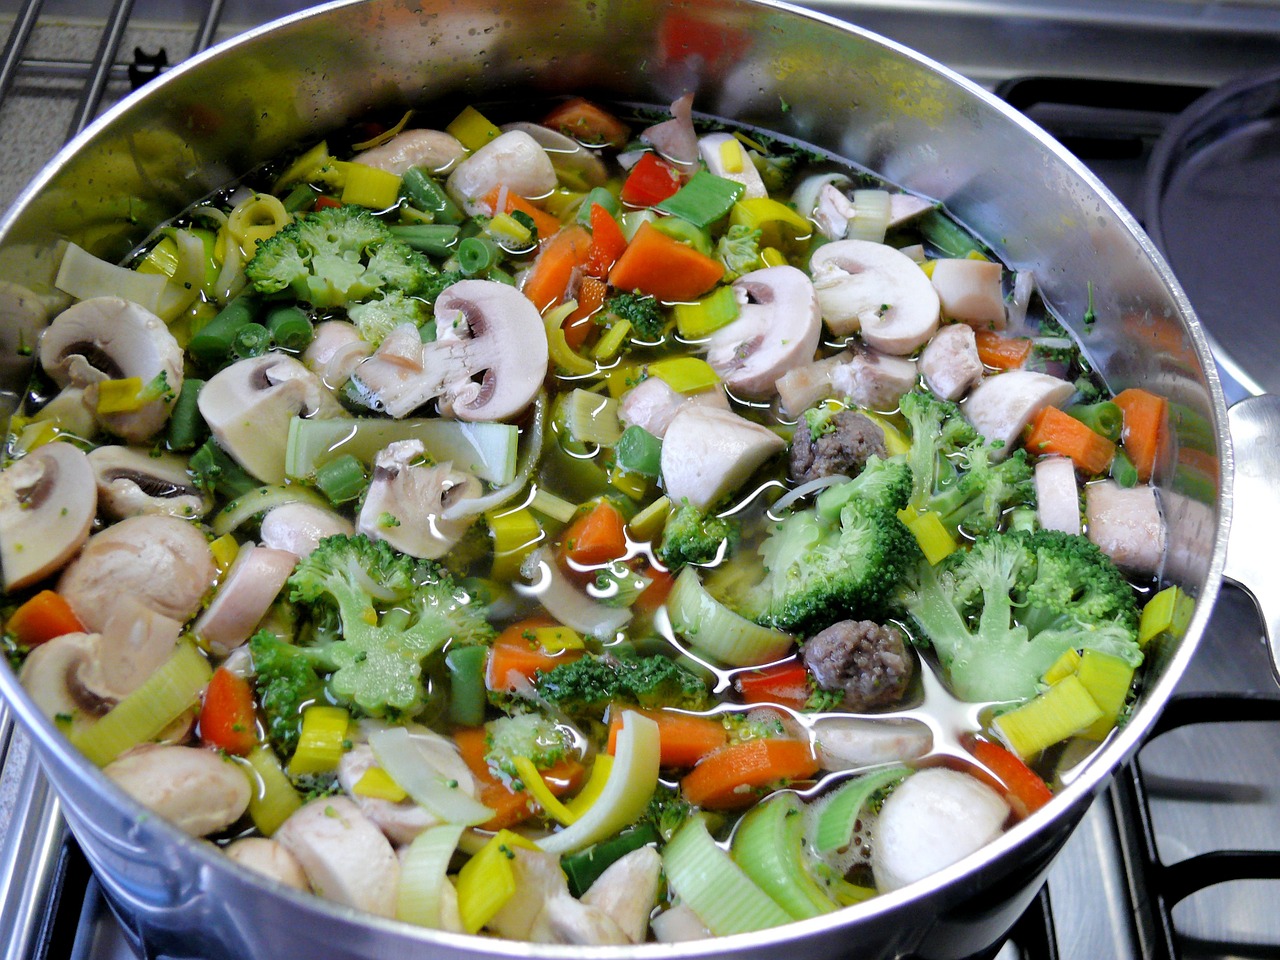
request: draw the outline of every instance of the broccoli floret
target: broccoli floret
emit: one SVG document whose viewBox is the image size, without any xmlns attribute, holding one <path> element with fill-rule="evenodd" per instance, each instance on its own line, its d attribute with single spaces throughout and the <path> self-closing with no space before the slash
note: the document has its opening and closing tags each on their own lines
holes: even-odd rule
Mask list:
<svg viewBox="0 0 1280 960">
<path fill-rule="evenodd" d="M 674 571 L 688 563 L 705 564 L 715 561 L 718 556 L 732 551 L 739 540 L 740 526 L 736 520 L 704 514 L 686 500 L 671 514 L 666 523 L 657 553 L 659 558 L 668 569 Z"/>
<path fill-rule="evenodd" d="M 296 748 L 300 730 L 302 709 L 309 704 L 322 699 L 324 686 L 311 650 L 283 641 L 265 629 L 251 637 L 248 646 L 255 673 L 255 686 L 265 718 L 268 737 L 275 749 L 284 756 L 290 756 Z"/>
<path fill-rule="evenodd" d="M 642 296 L 631 293 L 621 293 L 608 298 L 605 302 L 601 316 L 611 315 L 629 321 L 632 329 L 640 338 L 650 341 L 659 340 L 664 334 L 668 318 L 661 304 L 653 296 Z"/>
<path fill-rule="evenodd" d="M 326 537 L 309 556 L 300 561 L 288 581 L 290 600 L 310 609 L 316 620 L 337 630 L 321 629 L 315 649 L 316 660 L 332 672 L 327 684 L 330 696 L 369 715 L 394 718 L 415 714 L 423 708 L 426 694 L 422 673 L 424 659 L 451 638 L 461 643 L 480 642 L 493 635 L 483 607 L 439 564 L 402 555 L 385 543 L 362 535 Z"/>
<path fill-rule="evenodd" d="M 1141 662 L 1136 630 L 1138 612 L 1134 592 L 1112 562 L 1085 537 L 1043 530 L 996 533 L 980 539 L 968 551 L 958 551 L 935 567 L 920 563 L 912 583 L 903 593 L 902 604 L 919 631 L 916 639 L 933 647 L 956 695 L 970 702 L 1023 700 L 1035 694 L 1044 674 L 1067 649 L 1096 649 L 1120 657 L 1135 667 Z"/>
<path fill-rule="evenodd" d="M 562 759 L 573 744 L 570 733 L 552 720 L 537 713 L 525 713 L 496 719 L 486 724 L 486 739 L 488 746 L 486 757 L 488 764 L 514 780 L 520 777 L 513 761 L 518 757 L 527 757 L 540 769 L 546 769 Z"/>
<path fill-rule="evenodd" d="M 694 807 L 677 790 L 663 784 L 659 783 L 640 822 L 648 822 L 652 824 L 664 842 L 669 841 L 679 829 L 694 813 Z"/>
<path fill-rule="evenodd" d="M 911 506 L 917 510 L 936 512 L 954 536 L 962 530 L 972 537 L 999 530 L 1005 510 L 1034 503 L 1033 471 L 1025 452 L 1020 449 L 1002 458 L 998 449 L 981 437 L 955 404 L 919 391 L 913 391 L 903 396 L 899 407 L 911 428 L 911 447 L 907 455 L 912 474 Z"/>
<path fill-rule="evenodd" d="M 592 598 L 606 606 L 613 607 L 631 607 L 639 597 L 653 582 L 650 578 L 633 570 L 623 561 L 614 561 L 596 571 L 594 581 L 589 593 Z"/>
<path fill-rule="evenodd" d="M 732 224 L 719 240 L 714 254 L 725 267 L 724 281 L 729 282 L 764 266 L 760 258 L 759 246 L 762 233 L 760 229 L 741 224 Z"/>
<path fill-rule="evenodd" d="M 428 258 L 395 237 L 373 213 L 359 206 L 328 207 L 300 217 L 260 244 L 244 272 L 257 293 L 269 295 L 289 290 L 299 299 L 320 308 L 345 307 L 382 296 L 394 290 L 412 296 L 426 288 L 436 273 Z"/>
<path fill-rule="evenodd" d="M 660 655 L 620 659 L 609 656 L 588 655 L 536 675 L 535 686 L 539 696 L 571 714 L 585 714 L 599 711 L 611 703 L 628 703 L 647 708 L 667 706 L 693 710 L 702 709 L 709 705 L 710 693 L 702 679 L 670 658 Z"/>
<path fill-rule="evenodd" d="M 395 328 L 408 322 L 420 327 L 426 317 L 426 303 L 419 298 L 407 296 L 399 290 L 391 290 L 384 297 L 363 303 L 352 304 L 348 310 L 349 319 L 358 327 L 361 338 L 376 347 Z"/>
<path fill-rule="evenodd" d="M 772 530 L 760 549 L 765 569 L 763 581 L 743 593 L 740 612 L 762 623 L 782 629 L 812 631 L 843 619 L 882 619 L 899 584 L 913 570 L 920 555 L 918 543 L 896 514 L 906 505 L 911 489 L 911 471 L 900 459 L 883 460 L 872 455 L 859 477 L 825 489 L 813 507 L 792 513 Z"/>
</svg>

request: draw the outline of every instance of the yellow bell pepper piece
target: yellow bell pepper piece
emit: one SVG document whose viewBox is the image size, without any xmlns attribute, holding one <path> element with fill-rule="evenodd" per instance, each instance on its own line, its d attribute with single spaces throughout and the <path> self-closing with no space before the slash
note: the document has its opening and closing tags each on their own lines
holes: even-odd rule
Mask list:
<svg viewBox="0 0 1280 960">
<path fill-rule="evenodd" d="M 532 760 L 526 757 L 515 757 L 513 764 L 525 789 L 546 814 L 566 826 L 575 822 L 577 816 L 558 799 L 550 790 Z"/>
<path fill-rule="evenodd" d="M 662 533 L 669 515 L 672 509 L 672 503 L 668 497 L 662 496 L 636 514 L 628 524 L 628 529 L 632 536 L 638 540 L 645 541 L 656 540 Z"/>
<path fill-rule="evenodd" d="M 737 140 L 730 139 L 722 142 L 720 146 L 720 159 L 726 173 L 742 173 L 744 161 L 742 148 Z"/>
</svg>

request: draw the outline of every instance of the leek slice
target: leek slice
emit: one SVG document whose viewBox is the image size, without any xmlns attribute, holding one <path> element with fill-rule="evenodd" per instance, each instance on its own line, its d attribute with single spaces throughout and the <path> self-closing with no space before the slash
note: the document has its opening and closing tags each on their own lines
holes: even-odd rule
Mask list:
<svg viewBox="0 0 1280 960">
<path fill-rule="evenodd" d="M 258 830 L 265 836 L 270 837 L 302 804 L 301 798 L 288 778 L 277 757 L 272 751 L 260 745 L 252 749 L 246 758 L 254 782 L 248 809 L 250 816 Z"/>
<path fill-rule="evenodd" d="M 713 840 L 701 818 L 695 817 L 685 823 L 662 851 L 663 868 L 669 883 L 684 904 L 688 905 L 714 935 L 723 936 L 760 930 L 785 924 L 791 921 L 791 916 L 753 882 Z"/>
<path fill-rule="evenodd" d="M 1086 739 L 1100 741 L 1114 728 L 1123 708 L 1133 681 L 1135 668 L 1122 658 L 1093 649 L 1086 649 L 1081 656 L 1077 672 L 1079 680 L 1102 712 L 1102 716 L 1082 733 Z"/>
<path fill-rule="evenodd" d="M 845 237 L 883 244 L 889 222 L 891 210 L 890 197 L 887 191 L 875 189 L 860 189 L 853 192 L 854 215 L 848 222 Z"/>
<path fill-rule="evenodd" d="M 728 609 L 706 591 L 693 568 L 687 566 L 678 577 L 667 602 L 668 612 L 674 631 L 700 651 L 727 665 L 738 667 L 757 666 L 775 661 L 786 655 L 796 641 L 793 636 L 757 624 Z"/>
<path fill-rule="evenodd" d="M 579 850 L 619 832 L 636 821 L 646 809 L 657 786 L 660 763 L 660 748 L 658 726 L 653 720 L 633 710 L 627 710 L 622 713 L 622 728 L 619 733 L 612 767 L 600 796 L 574 823 L 563 830 L 536 842 L 543 851 L 559 855 Z"/>
<path fill-rule="evenodd" d="M 564 410 L 566 426 L 571 436 L 580 442 L 611 446 L 617 443 L 623 432 L 619 416 L 619 400 L 578 388 L 572 391 L 566 399 Z"/>
<path fill-rule="evenodd" d="M 92 762 L 101 767 L 111 762 L 127 750 L 153 739 L 171 723 L 196 704 L 212 676 L 212 668 L 192 642 L 182 641 L 173 655 L 136 689 L 96 722 L 76 731 L 71 738 L 73 744 Z"/>
<path fill-rule="evenodd" d="M 1000 737 L 1011 750 L 1024 760 L 1034 756 L 1046 748 L 1090 727 L 1103 716 L 1103 712 L 1095 702 L 1077 675 L 1069 675 L 1034 698 L 995 719 L 993 725 Z"/>
<path fill-rule="evenodd" d="M 794 793 L 781 793 L 751 810 L 743 819 L 735 831 L 731 855 L 734 862 L 763 890 L 794 919 L 806 919 L 834 911 L 839 906 L 825 894 L 804 863 L 804 852 L 802 804 Z"/>
<path fill-rule="evenodd" d="M 163 274 L 142 273 L 110 263 L 89 253 L 73 243 L 67 243 L 54 282 L 56 288 L 80 300 L 103 296 L 119 297 L 132 302 L 156 314 L 169 282 Z"/>
<path fill-rule="evenodd" d="M 508 484 L 515 477 L 519 430 L 515 425 L 499 423 L 466 423 L 459 421 L 424 419 L 389 420 L 375 419 L 305 419 L 296 417 L 291 420 L 286 451 L 285 472 L 291 479 L 302 480 L 312 477 L 317 467 L 343 454 L 350 454 L 370 465 L 375 455 L 389 444 L 400 440 L 417 439 L 423 443 L 426 454 L 439 463 L 449 461 L 482 479 L 498 485 Z"/>
<path fill-rule="evenodd" d="M 327 511 L 330 507 L 327 501 L 307 488 L 296 485 L 287 486 L 265 485 L 233 499 L 213 518 L 212 527 L 215 535 L 220 537 L 230 534 L 251 518 L 278 506 L 300 502 L 316 506 Z"/>
<path fill-rule="evenodd" d="M 441 890 L 444 884 L 449 882 L 446 875 L 450 860 L 457 846 L 464 828 L 456 824 L 443 824 L 427 829 L 412 841 L 402 859 L 395 915 L 397 919 L 420 926 L 439 929 L 441 925 Z"/>
<path fill-rule="evenodd" d="M 433 762 L 432 756 L 418 744 L 404 727 L 395 727 L 371 732 L 368 741 L 380 766 L 420 805 L 447 823 L 471 826 L 486 822 L 494 816 L 494 811 L 469 795 L 458 779 L 446 778 Z"/>
<path fill-rule="evenodd" d="M 873 772 L 846 782 L 824 799 L 818 812 L 813 846 L 820 852 L 827 853 L 841 849 L 849 844 L 858 819 L 865 804 L 876 792 L 902 780 L 911 772 L 904 766 L 897 765 Z"/>
</svg>

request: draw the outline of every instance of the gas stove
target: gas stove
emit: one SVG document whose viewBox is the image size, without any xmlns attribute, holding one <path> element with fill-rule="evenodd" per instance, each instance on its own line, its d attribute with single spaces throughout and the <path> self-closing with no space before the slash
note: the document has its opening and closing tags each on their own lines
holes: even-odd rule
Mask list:
<svg viewBox="0 0 1280 960">
<path fill-rule="evenodd" d="M 1149 743 L 1094 804 L 1056 862 L 1036 901 L 991 957 L 1199 960 L 1280 956 L 1280 702 L 1252 604 L 1239 590 L 1224 588 L 1199 651 Z M 815 10 L 857 23 L 929 55 L 993 91 L 1055 135 L 1093 170 L 1141 221 L 1147 213 L 1149 160 L 1166 127 L 1204 92 L 1263 66 L 1280 67 L 1280 4 L 1258 0 L 1224 4 L 1170 0 L 1138 3 L 929 0 L 808 0 Z M 307 5 L 283 0 L 101 0 L 0 0 L 0 22 L 11 30 L 0 63 L 0 206 L 6 206 L 63 142 L 131 89 L 212 43 Z M 25 743 L 0 708 L 0 960 L 130 960 L 143 955 L 116 924 Z M 1241 316 L 1252 331 L 1210 325 L 1210 333 L 1235 351 L 1218 355 L 1229 404 L 1259 391 L 1275 376 L 1265 352 L 1238 348 L 1275 319 Z M 1233 256 L 1205 237 L 1205 256 Z"/>
</svg>

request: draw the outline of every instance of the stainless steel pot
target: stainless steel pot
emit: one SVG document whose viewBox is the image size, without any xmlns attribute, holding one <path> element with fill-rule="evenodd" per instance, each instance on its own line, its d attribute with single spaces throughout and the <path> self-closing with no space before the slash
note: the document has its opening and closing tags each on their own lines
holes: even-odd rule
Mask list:
<svg viewBox="0 0 1280 960">
<path fill-rule="evenodd" d="M 906 188 L 939 198 L 1017 270 L 1033 270 L 1045 300 L 1073 327 L 1091 303 L 1098 321 L 1081 333 L 1091 357 L 1113 387 L 1148 386 L 1177 403 L 1181 439 L 1208 426 L 1220 472 L 1208 494 L 1178 488 L 1175 458 L 1164 465 L 1163 501 L 1171 534 L 1166 576 L 1198 599 L 1182 642 L 1154 648 L 1133 718 L 1046 808 L 977 854 L 915 885 L 833 915 L 761 933 L 680 946 L 594 949 L 540 946 L 447 935 L 382 921 L 268 885 L 157 819 L 119 792 L 40 716 L 7 668 L 0 668 L 0 688 L 30 732 L 74 831 L 128 929 L 154 953 L 205 958 L 426 957 L 736 957 L 786 954 L 796 957 L 963 957 L 998 941 L 1029 902 L 1053 857 L 1112 770 L 1134 753 L 1184 669 L 1208 620 L 1224 568 L 1233 469 L 1226 411 L 1204 335 L 1165 264 L 1135 222 L 1085 168 L 1036 127 L 966 80 L 914 53 L 842 22 L 763 0 L 355 0 L 331 4 L 258 30 L 184 64 L 113 110 L 59 155 L 25 192 L 0 227 L 2 385 L 20 393 L 28 362 L 20 353 L 60 304 L 51 284 L 60 239 L 70 239 L 105 257 L 121 256 L 162 220 L 268 157 L 369 112 L 426 104 L 422 119 L 446 121 L 462 103 L 581 93 L 605 99 L 663 104 L 692 88 L 699 111 L 779 131 L 862 163 Z"/>
</svg>

